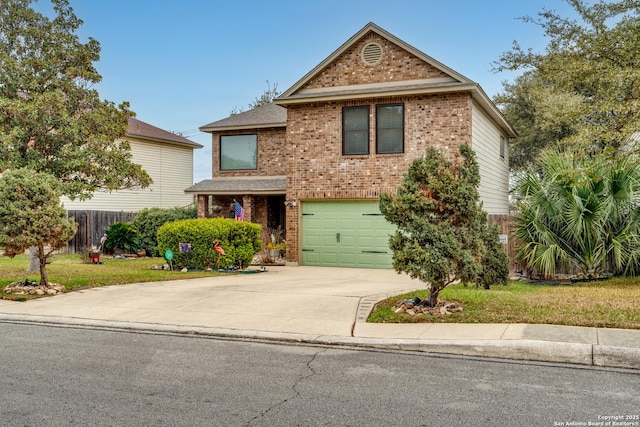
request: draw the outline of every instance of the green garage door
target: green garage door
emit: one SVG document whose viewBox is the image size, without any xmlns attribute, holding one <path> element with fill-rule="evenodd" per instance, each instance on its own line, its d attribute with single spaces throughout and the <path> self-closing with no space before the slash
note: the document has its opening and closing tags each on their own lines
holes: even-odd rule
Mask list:
<svg viewBox="0 0 640 427">
<path fill-rule="evenodd" d="M 378 201 L 325 201 L 317 202 L 302 202 L 302 265 L 378 268 L 391 268 L 391 251 L 388 246 L 389 236 L 395 231 L 395 227 L 387 222 L 380 212 Z"/>
</svg>

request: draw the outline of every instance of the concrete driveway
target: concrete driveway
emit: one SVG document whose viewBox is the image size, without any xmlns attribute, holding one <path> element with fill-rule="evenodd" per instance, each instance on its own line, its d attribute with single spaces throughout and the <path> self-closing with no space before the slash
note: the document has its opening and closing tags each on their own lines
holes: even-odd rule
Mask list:
<svg viewBox="0 0 640 427">
<path fill-rule="evenodd" d="M 266 272 L 174 281 L 133 284 L 94 288 L 21 303 L 0 300 L 0 313 L 160 324 L 243 330 L 345 336 L 351 336 L 359 307 L 368 311 L 375 300 L 424 287 L 424 284 L 390 270 L 314 267 L 268 267 Z M 373 294 L 376 298 L 361 302 L 364 298 Z"/>
</svg>

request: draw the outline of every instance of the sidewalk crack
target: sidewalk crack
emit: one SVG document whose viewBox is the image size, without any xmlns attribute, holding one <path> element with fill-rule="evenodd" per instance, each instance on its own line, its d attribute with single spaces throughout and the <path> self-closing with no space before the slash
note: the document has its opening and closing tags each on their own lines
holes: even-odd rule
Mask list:
<svg viewBox="0 0 640 427">
<path fill-rule="evenodd" d="M 246 426 L 250 426 L 254 421 L 266 417 L 270 412 L 276 408 L 289 402 L 300 397 L 300 393 L 297 388 L 301 382 L 313 376 L 318 375 L 312 365 L 318 356 L 323 353 L 329 350 L 326 348 L 313 353 L 309 359 L 306 363 L 306 367 L 309 372 L 302 375 L 297 378 L 291 388 L 295 394 L 271 406 L 247 422 Z"/>
</svg>

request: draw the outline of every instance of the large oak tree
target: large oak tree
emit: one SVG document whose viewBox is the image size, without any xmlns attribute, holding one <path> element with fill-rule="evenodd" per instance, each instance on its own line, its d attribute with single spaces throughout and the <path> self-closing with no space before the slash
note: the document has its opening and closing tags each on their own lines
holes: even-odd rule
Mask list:
<svg viewBox="0 0 640 427">
<path fill-rule="evenodd" d="M 513 83 L 506 84 L 504 91 L 494 99 L 501 107 L 520 135 L 512 144 L 512 167 L 518 170 L 535 161 L 537 154 L 545 147 L 568 147 L 584 153 L 605 152 L 613 153 L 622 148 L 628 149 L 635 133 L 640 131 L 640 0 L 598 1 L 591 4 L 583 0 L 565 0 L 573 9 L 576 18 L 562 16 L 552 10 L 544 10 L 535 17 L 523 17 L 524 22 L 540 26 L 549 40 L 544 52 L 535 52 L 514 42 L 512 49 L 501 56 L 495 67 L 496 71 L 520 70 L 525 73 Z"/>
<path fill-rule="evenodd" d="M 125 136 L 129 118 L 133 116 L 126 102 L 116 106 L 113 102 L 101 99 L 94 87 L 102 78 L 93 65 L 100 57 L 100 44 L 91 37 L 83 44 L 76 33 L 83 22 L 75 15 L 67 0 L 51 0 L 54 16 L 50 18 L 32 8 L 32 0 L 1 0 L 0 5 L 0 173 L 9 169 L 25 168 L 51 174 L 61 182 L 63 194 L 71 198 L 88 199 L 97 190 L 111 190 L 148 186 L 152 180 L 141 167 L 131 161 L 130 145 L 121 139 Z"/>
</svg>

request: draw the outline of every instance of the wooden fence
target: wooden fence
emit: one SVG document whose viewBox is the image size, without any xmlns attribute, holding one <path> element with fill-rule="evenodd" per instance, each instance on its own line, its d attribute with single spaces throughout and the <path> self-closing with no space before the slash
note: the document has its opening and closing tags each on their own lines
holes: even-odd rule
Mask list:
<svg viewBox="0 0 640 427">
<path fill-rule="evenodd" d="M 108 227 L 117 222 L 131 222 L 135 217 L 136 213 L 132 212 L 126 212 L 83 210 L 69 210 L 67 213 L 67 218 L 73 217 L 78 225 L 78 229 L 77 233 L 67 246 L 66 251 L 63 248 L 62 252 L 73 254 L 82 252 L 84 248 L 90 248 L 93 246 L 99 246 L 101 238 Z"/>
<path fill-rule="evenodd" d="M 522 271 L 525 267 L 520 263 L 516 262 L 517 246 L 518 243 L 513 235 L 511 227 L 511 215 L 501 215 L 495 214 L 493 215 L 488 215 L 488 222 L 491 224 L 498 224 L 500 228 L 501 240 L 503 242 L 503 246 L 509 258 L 509 268 L 510 274 L 514 275 L 517 271 Z"/>
</svg>

